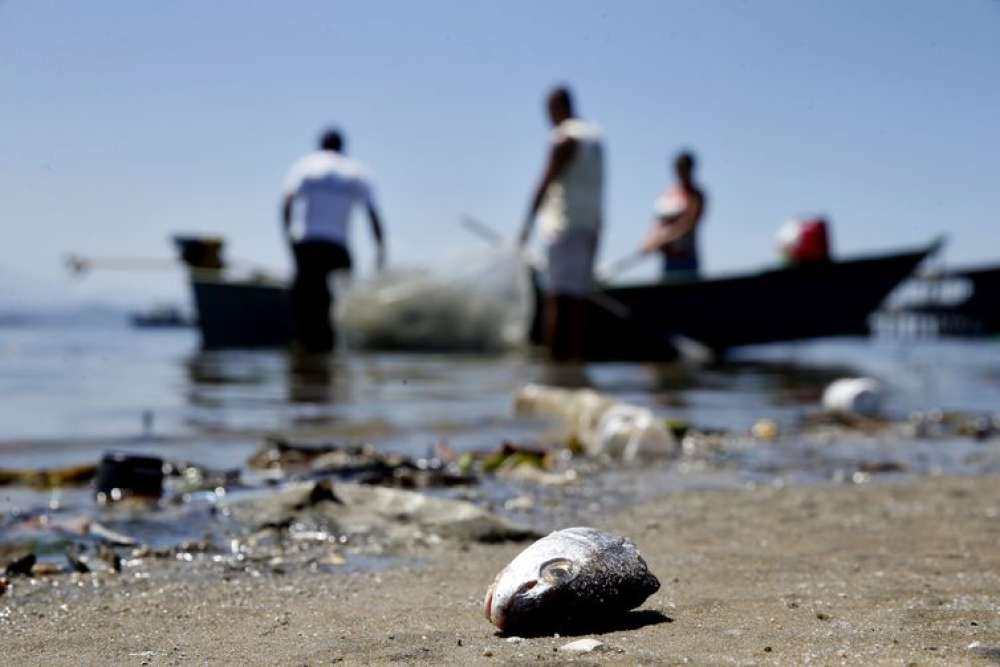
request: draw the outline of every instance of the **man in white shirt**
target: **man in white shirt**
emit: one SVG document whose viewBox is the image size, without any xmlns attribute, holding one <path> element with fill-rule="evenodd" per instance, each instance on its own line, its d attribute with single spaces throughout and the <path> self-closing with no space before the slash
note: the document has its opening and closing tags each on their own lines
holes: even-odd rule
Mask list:
<svg viewBox="0 0 1000 667">
<path fill-rule="evenodd" d="M 547 166 L 534 194 L 521 236 L 521 245 L 527 243 L 537 215 L 546 247 L 548 266 L 546 277 L 545 336 L 552 358 L 559 360 L 581 360 L 584 352 L 586 300 L 592 289 L 593 265 L 603 221 L 603 147 L 601 133 L 595 125 L 575 117 L 571 95 L 568 89 L 559 86 L 550 93 L 547 100 L 548 114 L 554 129 Z"/>
<path fill-rule="evenodd" d="M 330 274 L 335 271 L 350 271 L 352 264 L 348 243 L 348 225 L 352 210 L 359 204 L 366 209 L 377 248 L 376 266 L 381 270 L 385 261 L 385 246 L 382 226 L 368 178 L 360 164 L 344 156 L 344 139 L 338 130 L 328 130 L 321 137 L 319 150 L 306 155 L 293 165 L 286 180 L 282 209 L 283 226 L 295 258 L 296 271 L 291 294 L 296 337 L 302 347 L 311 352 L 328 352 L 334 348 L 335 335 L 330 316 L 332 300 L 328 282 Z"/>
</svg>

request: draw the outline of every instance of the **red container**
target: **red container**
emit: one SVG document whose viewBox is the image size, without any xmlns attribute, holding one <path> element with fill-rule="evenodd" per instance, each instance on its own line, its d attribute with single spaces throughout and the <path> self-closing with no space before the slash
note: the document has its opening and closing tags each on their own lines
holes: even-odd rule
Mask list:
<svg viewBox="0 0 1000 667">
<path fill-rule="evenodd" d="M 800 221 L 797 238 L 788 251 L 788 259 L 794 263 L 801 263 L 822 262 L 830 260 L 830 247 L 826 220 L 820 218 Z"/>
</svg>

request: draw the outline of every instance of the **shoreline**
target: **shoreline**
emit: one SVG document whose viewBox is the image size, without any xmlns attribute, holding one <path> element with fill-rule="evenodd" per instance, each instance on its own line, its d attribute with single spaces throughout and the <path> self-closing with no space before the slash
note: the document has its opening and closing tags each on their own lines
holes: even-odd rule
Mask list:
<svg viewBox="0 0 1000 667">
<path fill-rule="evenodd" d="M 632 537 L 664 586 L 625 625 L 596 636 L 613 650 L 583 657 L 588 660 L 634 663 L 840 663 L 997 664 L 1000 652 L 1000 475 L 973 477 L 933 477 L 860 485 L 692 491 L 660 497 L 595 521 L 596 526 Z M 203 661 L 256 664 L 301 664 L 414 662 L 459 663 L 563 661 L 571 656 L 554 650 L 571 639 L 547 637 L 508 642 L 482 616 L 482 597 L 494 574 L 526 545 L 445 544 L 395 568 L 362 573 L 324 574 L 301 572 L 256 577 L 246 573 L 199 581 L 171 574 L 170 566 L 139 579 L 127 569 L 120 577 L 69 575 L 34 584 L 20 578 L 0 601 L 0 633 L 9 661 L 19 664 L 180 664 Z"/>
</svg>

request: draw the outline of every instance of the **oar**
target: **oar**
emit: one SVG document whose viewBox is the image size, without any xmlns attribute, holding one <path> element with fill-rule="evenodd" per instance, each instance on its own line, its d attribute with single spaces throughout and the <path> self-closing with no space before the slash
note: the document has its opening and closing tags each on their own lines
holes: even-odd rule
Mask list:
<svg viewBox="0 0 1000 667">
<path fill-rule="evenodd" d="M 179 269 L 181 265 L 176 259 L 144 257 L 84 257 L 77 255 L 69 255 L 65 261 L 67 266 L 72 273 L 79 274 L 95 270 L 149 271 L 162 271 Z"/>
<path fill-rule="evenodd" d="M 609 281 L 617 277 L 626 271 L 638 265 L 650 256 L 649 253 L 639 250 L 621 258 L 611 263 L 605 271 L 603 271 L 602 280 Z"/>
<path fill-rule="evenodd" d="M 506 239 L 498 232 L 475 217 L 468 215 L 461 216 L 461 224 L 469 231 L 478 236 L 490 244 L 497 247 L 502 246 Z"/>
</svg>

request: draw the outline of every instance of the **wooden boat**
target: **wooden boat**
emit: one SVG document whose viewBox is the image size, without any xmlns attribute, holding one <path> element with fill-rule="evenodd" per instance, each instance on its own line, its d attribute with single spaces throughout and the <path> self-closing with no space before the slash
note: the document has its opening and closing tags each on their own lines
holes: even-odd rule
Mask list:
<svg viewBox="0 0 1000 667">
<path fill-rule="evenodd" d="M 952 269 L 919 276 L 914 282 L 922 288 L 920 297 L 899 308 L 895 313 L 929 317 L 933 321 L 935 333 L 940 335 L 979 336 L 1000 334 L 1000 265 Z M 960 297 L 954 298 L 950 287 L 959 287 Z"/>
<path fill-rule="evenodd" d="M 869 318 L 891 291 L 912 273 L 921 262 L 940 247 L 941 240 L 908 252 L 775 268 L 757 272 L 704 279 L 608 287 L 589 300 L 586 355 L 592 359 L 617 360 L 652 360 L 673 358 L 678 339 L 689 338 L 719 353 L 736 346 L 846 335 L 869 335 Z M 540 326 L 536 320 L 532 337 L 540 340 Z"/>
<path fill-rule="evenodd" d="M 663 360 L 675 357 L 678 337 L 690 338 L 718 352 L 741 345 L 845 335 L 868 335 L 868 317 L 894 288 L 915 270 L 922 260 L 941 246 L 939 241 L 917 250 L 847 260 L 777 268 L 751 273 L 707 279 L 607 287 L 590 297 L 587 329 L 587 357 L 597 360 Z M 284 283 L 262 279 L 231 280 L 221 270 L 196 268 L 191 271 L 191 283 L 204 347 L 209 348 L 273 347 L 288 344 L 292 335 L 288 289 Z M 541 337 L 541 308 L 537 308 L 531 339 L 538 343 Z"/>
</svg>

